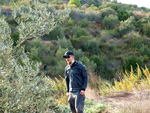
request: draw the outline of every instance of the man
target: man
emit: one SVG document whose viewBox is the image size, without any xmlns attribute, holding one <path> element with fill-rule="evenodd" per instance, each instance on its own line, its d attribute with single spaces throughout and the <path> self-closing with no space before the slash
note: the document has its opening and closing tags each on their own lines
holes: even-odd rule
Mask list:
<svg viewBox="0 0 150 113">
<path fill-rule="evenodd" d="M 85 98 L 85 90 L 87 86 L 88 80 L 88 75 L 86 69 L 86 68 L 81 62 L 77 61 L 75 61 L 73 52 L 72 51 L 68 51 L 64 54 L 63 58 L 65 58 L 67 62 L 68 65 L 66 66 L 65 70 L 65 74 L 66 86 L 67 90 L 68 102 L 70 106 L 70 108 L 72 112 L 73 113 L 83 113 L 84 104 Z"/>
</svg>

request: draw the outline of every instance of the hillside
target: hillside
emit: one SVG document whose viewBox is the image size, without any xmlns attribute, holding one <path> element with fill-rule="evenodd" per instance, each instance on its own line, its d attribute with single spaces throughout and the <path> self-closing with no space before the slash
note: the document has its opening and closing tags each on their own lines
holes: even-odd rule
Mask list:
<svg viewBox="0 0 150 113">
<path fill-rule="evenodd" d="M 75 1 L 69 0 L 40 0 L 37 2 L 30 0 L 16 0 L 12 1 L 8 0 L 4 0 L 0 1 L 1 7 L 0 22 L 1 26 L 0 33 L 0 40 L 1 46 L 0 51 L 2 56 L 0 56 L 0 84 L 2 84 L 0 87 L 0 111 L 16 112 L 46 112 L 44 110 L 58 112 L 69 112 L 68 106 L 64 107 L 67 101 L 64 77 L 64 68 L 66 65 L 66 61 L 62 57 L 67 50 L 72 50 L 75 55 L 75 59 L 80 61 L 87 67 L 89 78 L 87 93 L 86 112 L 94 110 L 98 112 L 106 112 L 110 111 L 114 112 L 118 111 L 131 112 L 143 110 L 144 113 L 148 110 L 143 107 L 148 103 L 149 97 L 150 73 L 150 22 L 150 9 L 133 5 L 121 4 L 114 1 L 112 2 L 108 0 L 79 0 Z M 131 106 L 137 102 L 136 106 Z M 141 108 L 139 108 L 141 102 L 142 103 Z M 129 105 L 125 106 L 126 102 Z M 96 105 L 96 108 L 91 107 Z"/>
</svg>

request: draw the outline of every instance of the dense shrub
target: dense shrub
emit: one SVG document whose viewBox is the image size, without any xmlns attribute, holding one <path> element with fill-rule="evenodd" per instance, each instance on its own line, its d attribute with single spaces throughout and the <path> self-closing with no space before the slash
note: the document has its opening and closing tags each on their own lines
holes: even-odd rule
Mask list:
<svg viewBox="0 0 150 113">
<path fill-rule="evenodd" d="M 86 30 L 85 29 L 80 27 L 81 26 L 75 26 L 74 28 L 73 26 L 72 32 L 73 36 L 77 37 L 86 36 L 88 35 Z"/>
<path fill-rule="evenodd" d="M 131 71 L 131 67 L 132 65 L 134 72 L 137 67 L 137 63 L 141 68 L 143 62 L 142 61 L 141 59 L 134 56 L 132 56 L 128 57 L 127 59 L 125 59 L 123 64 L 122 65 L 122 69 L 125 73 L 125 69 L 127 71 Z"/>
<path fill-rule="evenodd" d="M 72 44 L 70 40 L 67 40 L 65 37 L 61 39 L 58 39 L 57 46 L 65 49 L 68 48 L 70 50 L 74 49 L 73 48 Z"/>
<path fill-rule="evenodd" d="M 149 38 L 150 36 L 150 22 L 149 22 L 145 25 L 144 26 L 144 34 L 148 36 Z"/>
<path fill-rule="evenodd" d="M 26 51 L 29 51 L 29 58 L 30 58 L 35 61 L 35 60 L 38 61 L 42 61 L 42 63 L 45 63 L 50 60 L 47 59 L 49 59 L 48 56 L 47 56 L 50 50 L 50 47 L 43 43 L 41 39 L 37 38 L 38 39 L 34 39 L 30 42 L 28 43 L 30 43 L 30 47 L 26 48 L 29 49 Z"/>
<path fill-rule="evenodd" d="M 83 45 L 83 50 L 86 51 L 87 51 L 91 54 L 100 54 L 100 52 L 99 45 L 97 41 L 93 39 L 92 39 L 88 41 Z"/>
<path fill-rule="evenodd" d="M 116 11 L 118 8 L 119 10 L 119 4 L 115 3 L 112 3 L 116 1 L 114 1 L 112 2 L 107 2 L 105 5 L 108 7 L 110 7 Z"/>
<path fill-rule="evenodd" d="M 104 69 L 104 64 L 103 60 L 98 56 L 94 55 L 90 57 L 90 61 L 93 61 L 96 65 L 96 70 L 95 70 L 98 74 L 102 74 L 102 70 Z"/>
<path fill-rule="evenodd" d="M 88 27 L 90 23 L 87 19 L 83 19 L 79 21 L 78 20 L 78 25 L 82 27 Z"/>
<path fill-rule="evenodd" d="M 62 27 L 60 26 L 56 26 L 50 33 L 43 36 L 41 37 L 45 40 L 57 40 L 59 38 L 63 38 L 64 36 L 64 31 Z"/>
<path fill-rule="evenodd" d="M 102 22 L 103 26 L 107 28 L 108 29 L 112 29 L 117 26 L 116 25 L 118 22 L 119 24 L 118 17 L 117 16 L 109 15 L 110 16 L 105 16 Z"/>
<path fill-rule="evenodd" d="M 120 34 L 122 36 L 132 30 L 134 30 L 134 26 L 133 21 L 134 23 L 134 18 L 132 17 L 128 18 L 127 20 L 123 21 L 120 22 L 120 26 L 118 27 L 118 31 Z"/>
<path fill-rule="evenodd" d="M 144 29 L 145 27 L 144 26 L 146 26 L 146 24 L 148 23 L 148 21 L 150 21 L 150 18 L 144 17 L 138 20 L 134 23 L 136 27 L 136 30 L 143 34 L 145 33 Z M 146 29 L 145 30 L 146 30 Z"/>
<path fill-rule="evenodd" d="M 99 11 L 91 10 L 86 10 L 84 15 L 84 19 L 85 18 L 90 21 L 93 21 L 100 22 L 102 18 L 101 17 L 101 13 Z"/>
<path fill-rule="evenodd" d="M 82 36 L 80 37 L 74 37 L 70 38 L 70 42 L 71 41 L 74 48 L 78 49 L 83 47 L 84 43 L 85 43 L 93 37 L 86 36 Z"/>
<path fill-rule="evenodd" d="M 98 7 L 101 3 L 99 0 L 87 0 L 87 3 L 89 6 L 93 4 L 94 5 Z"/>
<path fill-rule="evenodd" d="M 64 53 L 69 50 L 67 49 L 69 48 L 61 48 L 60 46 L 56 52 L 55 57 L 54 56 L 50 59 L 55 59 L 56 60 L 56 64 L 50 66 L 52 66 L 51 70 L 52 69 L 51 73 L 53 76 L 57 76 L 58 78 L 59 75 L 64 76 L 64 71 L 67 64 L 64 58 L 63 57 Z"/>
<path fill-rule="evenodd" d="M 77 60 L 81 59 L 84 55 L 84 54 L 81 49 L 75 50 L 77 49 L 73 49 L 73 52 L 76 60 Z"/>
<path fill-rule="evenodd" d="M 18 31 L 14 32 L 11 36 L 11 37 L 14 43 L 13 45 L 16 46 L 17 44 L 18 39 L 19 41 L 19 32 Z"/>
<path fill-rule="evenodd" d="M 47 2 L 51 4 L 56 4 L 54 5 L 62 4 L 64 2 L 61 0 L 39 0 L 42 2 Z M 55 5 L 55 7 L 56 7 L 56 6 Z M 58 7 L 59 7 L 59 6 L 58 5 Z"/>
<path fill-rule="evenodd" d="M 116 16 L 117 14 L 115 10 L 109 7 L 105 8 L 104 8 L 100 10 L 101 16 L 103 18 L 106 16 L 112 15 Z"/>
<path fill-rule="evenodd" d="M 68 26 L 73 26 L 74 24 L 74 20 L 71 18 L 69 18 L 68 23 L 67 21 Z"/>
<path fill-rule="evenodd" d="M 14 18 L 12 17 L 14 16 L 8 16 L 7 18 L 6 16 L 6 21 L 7 23 L 16 27 L 17 25 L 17 24 Z"/>
<path fill-rule="evenodd" d="M 101 41 L 106 42 L 107 40 L 112 38 L 112 34 L 110 32 L 112 31 L 108 30 L 101 30 Z"/>
<path fill-rule="evenodd" d="M 99 10 L 98 7 L 97 7 L 93 4 L 91 4 L 91 6 L 85 10 L 97 10 L 95 11 Z"/>
<path fill-rule="evenodd" d="M 80 58 L 80 60 L 86 67 L 89 73 L 90 71 L 94 73 L 96 69 L 97 66 L 95 62 L 91 61 L 90 60 L 88 57 L 84 56 L 85 57 Z"/>
<path fill-rule="evenodd" d="M 81 5 L 80 0 L 70 0 L 68 4 L 71 5 L 73 4 L 77 6 L 78 7 L 82 6 Z"/>
<path fill-rule="evenodd" d="M 149 56 L 145 55 L 143 57 L 143 61 L 144 63 L 148 63 L 149 59 Z"/>
<path fill-rule="evenodd" d="M 83 12 L 82 14 L 79 8 L 72 8 L 70 14 L 69 12 L 69 17 L 73 19 L 83 19 L 84 15 L 83 17 Z"/>
<path fill-rule="evenodd" d="M 119 9 L 115 12 L 117 12 L 118 18 L 120 21 L 123 21 L 129 18 L 130 16 L 128 12 L 123 9 Z"/>
<path fill-rule="evenodd" d="M 38 48 L 32 47 L 34 48 L 30 48 L 30 52 L 29 57 L 31 60 L 41 62 L 41 60 L 38 55 L 39 51 Z"/>
<path fill-rule="evenodd" d="M 133 35 L 135 36 L 131 37 L 132 39 L 130 45 L 131 43 L 131 47 L 140 49 L 142 45 L 146 43 L 146 42 L 145 38 L 139 35 Z"/>
<path fill-rule="evenodd" d="M 142 45 L 139 50 L 139 53 L 144 56 L 145 55 L 150 56 L 150 48 L 146 45 L 142 44 Z"/>
<path fill-rule="evenodd" d="M 49 5 L 47 11 L 54 12 L 56 9 L 54 5 L 50 4 Z"/>
</svg>

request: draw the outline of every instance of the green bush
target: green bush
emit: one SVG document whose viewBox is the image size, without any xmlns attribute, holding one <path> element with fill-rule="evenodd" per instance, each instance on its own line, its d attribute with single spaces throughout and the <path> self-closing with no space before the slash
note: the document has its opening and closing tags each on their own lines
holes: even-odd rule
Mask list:
<svg viewBox="0 0 150 113">
<path fill-rule="evenodd" d="M 78 24 L 79 26 L 84 27 L 88 27 L 90 23 L 87 19 L 83 19 L 79 21 Z"/>
<path fill-rule="evenodd" d="M 101 19 L 101 13 L 99 11 L 91 10 L 86 10 L 84 15 L 84 19 L 85 18 L 90 21 L 102 22 L 101 21 L 102 17 Z"/>
<path fill-rule="evenodd" d="M 134 23 L 134 18 L 132 17 L 128 18 L 127 20 L 123 21 L 120 22 L 120 26 L 118 27 L 118 31 L 121 36 L 122 36 L 128 33 L 129 31 L 134 30 L 134 26 L 133 21 Z"/>
<path fill-rule="evenodd" d="M 79 59 L 87 68 L 88 72 L 91 72 L 89 71 L 94 72 L 95 72 L 96 68 L 96 63 L 92 62 L 94 61 L 89 61 L 91 60 L 87 57 L 85 56 Z"/>
<path fill-rule="evenodd" d="M 142 45 L 139 50 L 139 53 L 144 56 L 145 55 L 150 56 L 150 48 L 146 45 L 142 44 Z"/>
<path fill-rule="evenodd" d="M 77 49 L 73 49 L 73 52 L 76 60 L 77 60 L 81 59 L 84 55 L 84 54 L 81 49 L 75 50 Z"/>
<path fill-rule="evenodd" d="M 149 27 L 145 24 L 149 23 L 147 22 L 150 21 L 150 18 L 144 17 L 140 19 L 135 22 L 135 24 L 137 31 L 138 31 L 143 34 L 145 34 L 147 31 L 146 27 L 145 29 L 146 26 Z"/>
<path fill-rule="evenodd" d="M 11 36 L 11 37 L 13 41 L 13 46 L 16 46 L 18 44 L 19 38 L 19 33 L 20 32 L 16 31 L 12 33 Z M 20 45 L 22 46 L 27 45 L 27 41 L 25 41 Z M 9 26 L 10 28 L 10 25 Z"/>
<path fill-rule="evenodd" d="M 41 37 L 45 40 L 57 40 L 59 38 L 63 38 L 64 36 L 64 31 L 62 27 L 60 26 L 56 26 L 50 33 L 43 36 Z"/>
<path fill-rule="evenodd" d="M 113 15 L 112 15 L 108 15 L 110 16 L 105 16 L 102 22 L 103 26 L 107 28 L 108 29 L 112 29 L 117 26 L 116 25 L 118 22 L 119 24 L 118 17 Z"/>
<path fill-rule="evenodd" d="M 104 8 L 100 10 L 101 15 L 102 19 L 106 16 L 112 15 L 116 16 L 117 14 L 115 10 L 109 7 L 105 8 Z"/>
<path fill-rule="evenodd" d="M 29 58 L 33 60 L 34 61 L 36 61 L 41 62 L 41 61 L 38 55 L 39 51 L 38 48 L 33 47 L 33 48 L 30 49 L 30 51 Z"/>
<path fill-rule="evenodd" d="M 8 16 L 6 19 L 7 23 L 16 27 L 17 25 L 16 21 L 15 20 L 12 16 Z"/>
<path fill-rule="evenodd" d="M 93 61 L 96 65 L 96 70 L 95 70 L 98 74 L 102 74 L 102 70 L 104 69 L 104 63 L 103 59 L 100 59 L 102 58 L 96 55 L 94 55 L 90 57 L 90 61 Z"/>
<path fill-rule="evenodd" d="M 92 39 L 88 41 L 83 45 L 83 50 L 86 51 L 87 51 L 91 54 L 97 54 L 95 55 L 100 54 L 100 52 L 99 45 L 97 41 L 93 39 Z"/>
<path fill-rule="evenodd" d="M 97 7 L 102 4 L 101 3 L 99 0 L 87 0 L 87 3 L 90 7 L 92 4 L 95 5 Z M 86 2 L 82 1 L 80 1 L 84 3 L 83 4 Z"/>
<path fill-rule="evenodd" d="M 128 12 L 123 9 L 119 9 L 115 12 L 117 12 L 118 18 L 120 21 L 123 21 L 129 18 L 130 16 Z"/>
<path fill-rule="evenodd" d="M 52 12 L 53 12 L 57 9 L 56 8 L 54 5 L 50 4 L 49 5 L 47 11 Z"/>
<path fill-rule="evenodd" d="M 119 7 L 119 4 L 115 3 L 115 1 L 111 2 L 107 2 L 105 5 L 108 7 L 110 7 L 116 11 Z"/>
<path fill-rule="evenodd" d="M 64 37 L 65 38 L 60 39 L 59 38 L 57 43 L 58 49 L 60 47 L 65 49 L 68 48 L 70 50 L 74 49 L 73 48 L 72 44 L 70 40 L 68 40 Z"/>
<path fill-rule="evenodd" d="M 19 32 L 17 31 L 15 32 L 11 35 L 11 37 L 13 40 L 14 44 L 12 45 L 16 46 L 17 44 L 18 39 L 19 41 Z"/>
<path fill-rule="evenodd" d="M 58 78 L 59 75 L 63 76 L 64 75 L 64 71 L 67 64 L 65 59 L 63 57 L 64 53 L 69 50 L 67 49 L 69 48 L 61 48 L 60 46 L 56 52 L 55 56 L 52 57 L 55 57 L 50 59 L 55 59 L 56 63 L 57 64 L 51 65 L 52 69 L 51 67 L 52 71 L 51 70 L 52 73 L 50 74 L 57 76 Z"/>
<path fill-rule="evenodd" d="M 69 17 L 73 19 L 81 19 L 81 16 L 79 15 L 83 15 L 82 14 L 79 8 L 71 8 L 71 13 L 70 11 Z"/>
<path fill-rule="evenodd" d="M 144 63 L 148 63 L 149 59 L 149 56 L 145 55 L 143 57 L 143 61 Z"/>
<path fill-rule="evenodd" d="M 30 43 L 29 41 L 30 45 L 31 46 L 27 47 L 27 51 L 29 51 L 29 55 L 28 53 L 29 57 L 30 58 L 33 60 L 40 61 L 43 63 L 47 63 L 49 61 L 48 54 L 50 50 L 50 47 L 43 43 L 41 39 L 37 38 L 38 39 L 33 39 Z"/>
<path fill-rule="evenodd" d="M 124 60 L 124 62 L 121 67 L 122 67 L 123 72 L 125 72 L 125 70 L 130 72 L 131 71 L 131 67 L 132 65 L 134 72 L 137 68 L 137 64 L 141 67 L 143 63 L 141 59 L 134 56 L 132 56 L 128 57 L 128 58 Z"/>
<path fill-rule="evenodd" d="M 88 35 L 86 30 L 85 29 L 80 27 L 81 26 L 75 26 L 74 28 L 73 26 L 72 32 L 73 36 L 77 37 L 86 36 Z"/>
<path fill-rule="evenodd" d="M 68 26 L 73 26 L 74 24 L 74 20 L 71 18 L 69 18 L 68 22 Z"/>
<path fill-rule="evenodd" d="M 85 43 L 93 37 L 86 36 L 82 36 L 80 37 L 74 37 L 70 38 L 70 42 L 71 41 L 74 48 L 78 49 L 83 47 L 84 43 Z"/>
<path fill-rule="evenodd" d="M 73 4 L 77 6 L 78 7 L 82 6 L 81 5 L 80 0 L 70 0 L 68 4 L 71 5 Z"/>
<path fill-rule="evenodd" d="M 146 25 L 145 24 L 143 28 L 144 30 L 144 34 L 148 36 L 149 38 L 150 36 L 150 31 L 149 33 L 150 29 L 150 23 L 149 21 Z"/>
<path fill-rule="evenodd" d="M 146 43 L 145 39 L 141 36 L 135 35 L 134 36 L 130 38 L 132 38 L 130 45 L 131 43 L 131 47 L 140 49 L 142 45 Z"/>
</svg>

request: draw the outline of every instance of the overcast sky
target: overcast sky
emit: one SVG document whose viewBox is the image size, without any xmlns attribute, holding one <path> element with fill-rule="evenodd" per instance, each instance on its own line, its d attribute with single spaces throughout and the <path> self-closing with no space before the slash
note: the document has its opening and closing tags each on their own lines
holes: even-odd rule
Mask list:
<svg viewBox="0 0 150 113">
<path fill-rule="evenodd" d="M 122 2 L 120 3 L 131 4 L 135 4 L 139 7 L 145 7 L 150 8 L 150 0 L 117 0 L 118 3 Z"/>
</svg>

